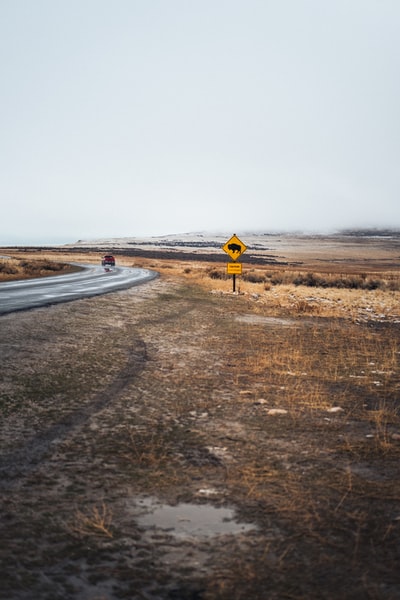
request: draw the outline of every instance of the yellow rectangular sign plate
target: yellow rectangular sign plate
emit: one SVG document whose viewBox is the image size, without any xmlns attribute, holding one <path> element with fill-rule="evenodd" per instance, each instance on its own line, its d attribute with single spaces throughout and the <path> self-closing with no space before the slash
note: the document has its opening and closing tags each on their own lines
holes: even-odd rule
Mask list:
<svg viewBox="0 0 400 600">
<path fill-rule="evenodd" d="M 237 274 L 241 275 L 242 273 L 242 263 L 239 263 L 234 262 L 230 263 L 227 263 L 227 274 Z"/>
</svg>

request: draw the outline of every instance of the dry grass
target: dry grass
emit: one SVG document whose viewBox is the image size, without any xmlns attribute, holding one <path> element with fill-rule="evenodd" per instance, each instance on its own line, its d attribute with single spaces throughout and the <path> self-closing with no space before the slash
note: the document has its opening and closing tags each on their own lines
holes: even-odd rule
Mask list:
<svg viewBox="0 0 400 600">
<path fill-rule="evenodd" d="M 43 258 L 38 259 L 26 258 L 22 259 L 9 257 L 11 258 L 0 258 L 0 282 L 3 281 L 34 278 L 67 273 L 74 271 L 76 269 L 65 263 L 57 262 L 51 259 Z"/>
<path fill-rule="evenodd" d="M 79 538 L 85 538 L 95 536 L 110 538 L 112 538 L 113 534 L 111 530 L 113 515 L 111 510 L 103 501 L 100 506 L 95 505 L 88 511 L 84 513 L 80 509 L 76 509 L 73 519 L 68 523 L 66 525 L 66 529 L 70 534 Z"/>
<path fill-rule="evenodd" d="M 256 296 L 258 301 L 270 310 L 286 311 L 292 313 L 319 315 L 327 317 L 336 317 L 349 318 L 353 320 L 372 318 L 395 318 L 400 319 L 400 293 L 398 289 L 380 288 L 369 290 L 358 288 L 311 287 L 304 285 L 296 285 L 292 282 L 287 282 L 288 278 L 279 278 L 279 283 L 267 283 L 247 278 L 237 277 L 236 285 L 237 293 L 242 294 Z M 186 275 L 190 281 L 217 293 L 232 293 L 232 278 L 213 278 L 208 274 L 215 272 L 215 267 L 207 267 L 199 265 Z M 391 274 L 386 276 L 383 281 L 390 280 Z M 223 266 L 218 272 L 224 273 Z M 186 274 L 183 267 L 182 273 Z M 262 268 L 257 270 L 262 273 Z"/>
</svg>

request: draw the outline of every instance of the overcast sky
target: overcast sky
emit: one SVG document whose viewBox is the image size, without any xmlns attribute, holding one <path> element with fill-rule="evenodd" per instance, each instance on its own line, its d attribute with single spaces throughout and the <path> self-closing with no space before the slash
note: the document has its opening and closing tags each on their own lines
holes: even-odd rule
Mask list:
<svg viewBox="0 0 400 600">
<path fill-rule="evenodd" d="M 60 243 L 100 237 L 142 236 L 199 231 L 329 230 L 350 227 L 400 227 L 400 0 L 0 0 L 0 243 Z"/>
</svg>

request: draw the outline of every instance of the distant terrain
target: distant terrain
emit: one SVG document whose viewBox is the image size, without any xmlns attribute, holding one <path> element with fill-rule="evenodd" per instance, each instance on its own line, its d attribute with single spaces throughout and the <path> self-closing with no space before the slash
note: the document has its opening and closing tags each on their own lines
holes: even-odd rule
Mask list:
<svg viewBox="0 0 400 600">
<path fill-rule="evenodd" d="M 375 267 L 380 268 L 400 268 L 400 230 L 373 230 L 352 230 L 329 234 L 263 233 L 237 233 L 241 240 L 247 246 L 247 250 L 239 259 L 244 264 L 258 264 L 282 266 L 317 267 L 322 270 L 326 268 L 340 270 L 341 266 L 349 263 L 355 268 Z M 220 249 L 233 233 L 188 233 L 146 238 L 107 238 L 92 240 L 80 240 L 74 243 L 53 247 L 42 246 L 22 248 L 26 252 L 38 252 L 51 248 L 55 253 L 88 254 L 94 251 L 103 252 L 112 252 L 117 256 L 141 257 L 151 259 L 168 259 L 214 262 L 223 262 L 231 259 Z"/>
</svg>

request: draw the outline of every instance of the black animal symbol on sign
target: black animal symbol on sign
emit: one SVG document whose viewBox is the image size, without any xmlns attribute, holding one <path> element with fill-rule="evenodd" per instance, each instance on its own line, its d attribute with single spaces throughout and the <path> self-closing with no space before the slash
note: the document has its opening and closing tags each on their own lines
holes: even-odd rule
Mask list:
<svg viewBox="0 0 400 600">
<path fill-rule="evenodd" d="M 239 253 L 243 250 L 242 249 L 241 245 L 235 243 L 231 243 L 226 247 L 233 253 Z"/>
</svg>

